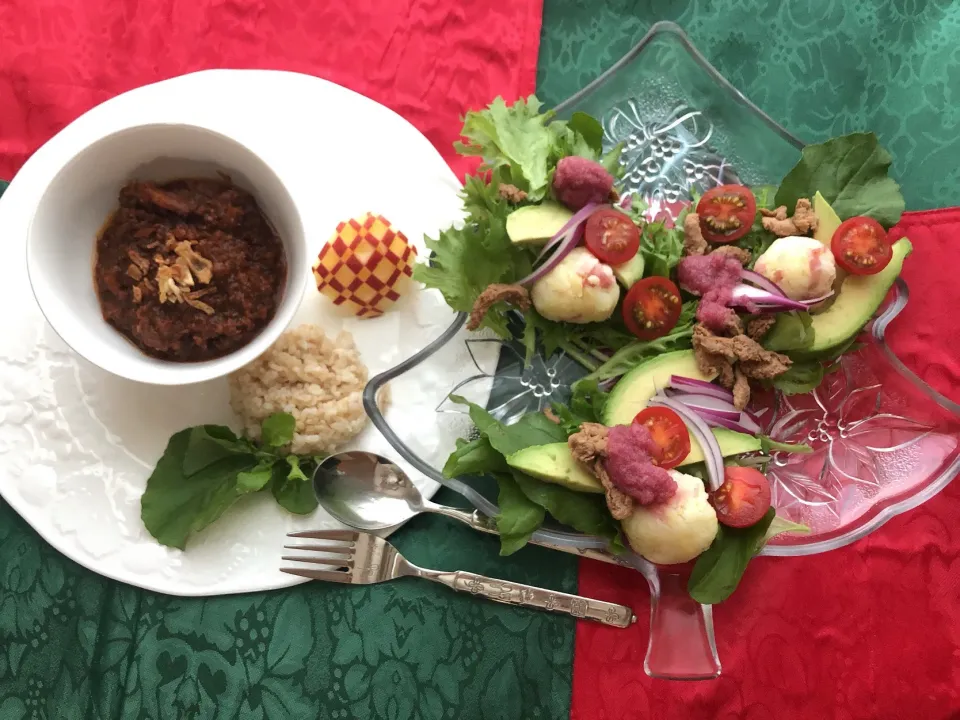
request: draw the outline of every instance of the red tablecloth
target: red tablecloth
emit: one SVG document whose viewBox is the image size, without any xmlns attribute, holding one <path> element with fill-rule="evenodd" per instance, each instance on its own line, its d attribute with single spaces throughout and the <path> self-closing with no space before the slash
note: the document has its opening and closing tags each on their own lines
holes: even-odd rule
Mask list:
<svg viewBox="0 0 960 720">
<path fill-rule="evenodd" d="M 451 155 L 461 113 L 500 94 L 511 98 L 533 91 L 541 1 L 425 0 L 391 4 L 367 0 L 354 3 L 300 2 L 264 3 L 248 0 L 143 3 L 135 0 L 5 0 L 0 5 L 0 177 L 10 177 L 34 149 L 80 113 L 121 91 L 190 71 L 218 67 L 276 68 L 315 74 L 353 88 L 397 110 L 417 125 L 461 173 L 468 167 Z M 960 489 L 956 483 L 922 508 L 900 517 L 855 546 L 812 558 L 759 560 L 734 598 L 715 610 L 724 676 L 716 682 L 683 684 L 653 681 L 642 674 L 646 631 L 619 632 L 584 623 L 578 628 L 572 715 L 575 720 L 627 718 L 848 718 L 941 720 L 960 716 Z M 960 360 L 943 333 L 958 337 L 958 288 L 952 270 L 960 255 L 960 214 L 956 210 L 908 215 L 903 222 L 918 249 L 906 274 L 915 292 L 908 314 L 892 331 L 892 342 L 927 380 L 960 401 Z M 581 591 L 634 604 L 647 594 L 640 577 L 584 562 L 581 573 Z"/>
<path fill-rule="evenodd" d="M 648 636 L 646 631 L 618 631 L 585 622 L 577 626 L 572 720 L 630 720 L 637 718 L 727 719 L 954 720 L 960 717 L 960 482 L 955 481 L 931 501 L 894 519 L 864 539 L 846 548 L 805 558 L 764 558 L 754 562 L 734 596 L 713 609 L 723 673 L 718 681 L 687 684 L 649 679 L 641 672 Z M 909 236 L 915 248 L 902 274 L 911 288 L 911 301 L 888 331 L 888 339 L 900 357 L 922 378 L 955 401 L 960 401 L 960 288 L 955 268 L 960 259 L 960 208 L 906 213 L 891 237 Z M 579 590 L 586 595 L 633 605 L 640 618 L 649 615 L 646 584 L 637 574 L 582 560 Z"/>
<path fill-rule="evenodd" d="M 339 83 L 391 107 L 416 125 L 461 173 L 469 166 L 453 154 L 452 144 L 458 135 L 459 119 L 466 109 L 484 105 L 499 94 L 510 99 L 533 92 L 543 0 L 516 0 L 502 3 L 485 0 L 356 0 L 352 2 L 228 0 L 174 0 L 165 3 L 134 0 L 3 0 L 0 4 L 0 177 L 9 179 L 35 149 L 80 114 L 120 92 L 193 71 L 215 68 L 261 68 L 305 72 Z"/>
</svg>

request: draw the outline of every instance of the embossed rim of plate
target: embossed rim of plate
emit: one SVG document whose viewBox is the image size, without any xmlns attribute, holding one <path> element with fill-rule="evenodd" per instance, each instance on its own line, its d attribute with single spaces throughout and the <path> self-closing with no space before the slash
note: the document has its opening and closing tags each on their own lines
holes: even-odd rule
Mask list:
<svg viewBox="0 0 960 720">
<path fill-rule="evenodd" d="M 250 78 L 267 82 L 275 89 L 279 87 L 290 96 L 309 96 L 312 89 L 303 90 L 298 86 L 295 93 L 288 86 L 290 82 L 309 83 L 331 87 L 335 93 L 357 98 L 359 102 L 377 106 L 377 122 L 389 121 L 403 127 L 404 141 L 398 145 L 406 155 L 430 153 L 421 166 L 434 170 L 431 175 L 449 200 L 432 206 L 428 224 L 431 229 L 444 226 L 460 215 L 460 209 L 456 194 L 460 186 L 459 181 L 433 146 L 411 123 L 394 111 L 356 92 L 322 79 L 298 73 L 260 70 L 209 70 L 177 77 L 153 85 L 173 85 L 182 91 L 184 82 L 191 88 L 230 76 L 250 87 Z M 68 558 L 106 577 L 149 590 L 180 596 L 212 596 L 277 589 L 299 584 L 306 581 L 278 572 L 285 533 L 291 530 L 310 529 L 291 522 L 276 533 L 276 546 L 271 539 L 269 549 L 276 552 L 276 561 L 257 566 L 257 581 L 224 586 L 195 588 L 182 583 L 172 584 L 163 577 L 152 575 L 147 579 L 133 577 L 128 573 L 102 569 L 93 556 L 80 547 L 73 535 L 51 532 L 46 519 L 39 522 L 37 513 L 26 512 L 18 494 L 6 497 L 7 478 L 0 475 L 0 493 L 6 502 L 51 545 Z M 389 452 L 389 445 L 371 425 L 364 432 L 377 439 L 375 451 L 382 453 Z M 431 324 L 432 332 L 442 331 L 455 314 L 443 304 L 444 318 Z M 96 107 L 73 122 L 82 125 L 84 132 L 92 132 L 88 115 L 97 112 Z M 25 167 L 34 162 L 61 164 L 45 155 L 42 147 Z M 17 179 L 30 177 L 26 185 L 40 177 L 31 172 L 14 180 L 10 189 L 16 191 Z M 432 482 L 421 489 L 427 497 L 432 496 L 438 486 Z M 302 156 L 288 155 L 287 171 L 290 164 L 302 164 Z M 22 220 L 24 238 L 28 221 L 17 215 L 18 232 Z M 13 195 L 5 195 L 0 202 L 4 205 L 15 202 Z M 309 196 L 315 189 L 306 186 L 299 195 Z M 126 94 L 141 93 L 152 86 L 135 89 Z M 351 208 L 337 207 L 336 214 L 357 209 Z M 369 202 L 369 198 L 357 196 L 357 204 Z M 421 347 L 429 341 L 421 337 L 416 343 Z M 49 169 L 51 178 L 55 171 L 51 164 Z M 385 534 L 397 529 L 391 527 Z M 112 97 L 107 103 L 118 100 Z M 323 98 L 328 104 L 331 98 Z"/>
</svg>

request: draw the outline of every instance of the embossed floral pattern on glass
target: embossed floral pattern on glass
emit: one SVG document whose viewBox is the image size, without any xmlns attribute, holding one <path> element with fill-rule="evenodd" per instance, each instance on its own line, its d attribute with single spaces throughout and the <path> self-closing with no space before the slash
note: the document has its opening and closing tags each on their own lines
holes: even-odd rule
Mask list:
<svg viewBox="0 0 960 720">
<path fill-rule="evenodd" d="M 815 451 L 807 455 L 774 454 L 770 465 L 777 505 L 786 516 L 812 526 L 809 536 L 782 536 L 768 545 L 767 554 L 804 554 L 823 551 L 851 542 L 943 487 L 960 467 L 957 432 L 949 427 L 944 408 L 955 409 L 898 363 L 882 340 L 882 331 L 907 300 L 906 287 L 900 284 L 896 298 L 858 353 L 845 356 L 815 394 L 770 399 L 767 431 L 781 442 L 809 442 Z M 752 185 L 778 182 L 798 157 L 799 141 L 757 109 L 716 73 L 676 27 L 662 23 L 616 66 L 557 108 L 560 118 L 582 110 L 600 118 L 608 147 L 622 141 L 626 188 L 642 195 L 649 202 L 648 216 L 673 216 L 692 195 L 720 183 L 742 181 Z M 489 407 L 497 418 L 509 422 L 526 411 L 542 410 L 550 400 L 566 400 L 570 384 L 583 374 L 579 365 L 562 355 L 535 359 L 531 368 L 522 367 L 523 349 L 516 343 L 507 343 L 498 368 L 483 368 L 455 391 L 469 396 L 471 383 L 492 391 Z M 455 481 L 444 481 L 467 495 L 481 511 L 492 512 L 496 507 Z M 422 463 L 416 466 L 443 481 L 438 471 Z M 412 358 L 399 372 L 415 371 L 418 358 Z M 439 399 L 438 411 L 462 412 Z M 410 449 L 394 444 L 401 453 Z M 391 434 L 380 418 L 381 429 Z"/>
</svg>

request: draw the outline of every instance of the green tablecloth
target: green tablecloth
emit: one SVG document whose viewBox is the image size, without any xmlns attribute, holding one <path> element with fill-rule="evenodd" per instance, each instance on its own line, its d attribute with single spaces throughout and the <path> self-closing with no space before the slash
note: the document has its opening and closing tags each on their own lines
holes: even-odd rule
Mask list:
<svg viewBox="0 0 960 720">
<path fill-rule="evenodd" d="M 404 581 L 367 590 L 311 584 L 287 591 L 201 600 L 170 598 L 106 581 L 53 552 L 15 513 L 0 503 L 0 720 L 28 718 L 392 718 L 566 718 L 569 712 L 574 623 L 566 619 L 472 600 L 422 582 Z M 546 0 L 538 83 L 540 95 L 553 104 L 587 83 L 632 46 L 655 20 L 675 19 L 725 75 L 768 113 L 807 141 L 861 128 L 874 129 L 896 156 L 895 164 L 910 208 L 955 204 L 960 183 L 954 128 L 960 114 L 960 66 L 954 58 L 960 34 L 960 8 L 945 0 L 773 3 L 765 0 L 671 1 Z M 431 567 L 477 571 L 569 591 L 576 587 L 574 560 L 531 547 L 506 561 L 498 558 L 496 542 L 441 518 L 417 518 L 394 537 L 412 561 Z"/>
</svg>

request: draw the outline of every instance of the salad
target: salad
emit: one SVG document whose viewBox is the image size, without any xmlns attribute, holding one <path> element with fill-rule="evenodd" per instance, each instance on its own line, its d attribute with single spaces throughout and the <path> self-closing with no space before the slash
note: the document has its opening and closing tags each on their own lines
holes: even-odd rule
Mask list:
<svg viewBox="0 0 960 720">
<path fill-rule="evenodd" d="M 414 278 L 439 291 L 453 310 L 469 313 L 468 328 L 522 341 L 528 363 L 538 353 L 546 358 L 561 352 L 583 366 L 585 376 L 570 389 L 570 398 L 505 426 L 481 407 L 466 402 L 479 437 L 460 441 L 443 469 L 448 477 L 489 475 L 499 483 L 501 554 L 518 551 L 549 517 L 580 532 L 605 537 L 616 554 L 628 548 L 664 567 L 692 564 L 688 586 L 691 597 L 702 603 L 722 602 L 735 590 L 750 559 L 777 533 L 810 531 L 777 515 L 764 469 L 773 452 L 812 452 L 810 446 L 778 444 L 763 434 L 750 396 L 773 389 L 788 394 L 813 391 L 844 354 L 857 351 L 857 336 L 879 308 L 912 248 L 907 238 L 891 244 L 886 234 L 905 208 L 898 184 L 888 174 L 891 158 L 871 133 L 852 134 L 810 146 L 778 186 L 721 185 L 693 198 L 673 222 L 647 220 L 643 198 L 621 190 L 620 146 L 604 151 L 601 123 L 582 112 L 560 121 L 533 97 L 507 105 L 502 99 L 466 116 L 458 152 L 482 159 L 479 173 L 468 178 L 462 192 L 466 221 L 426 241 L 432 257 L 414 268 Z"/>
</svg>

